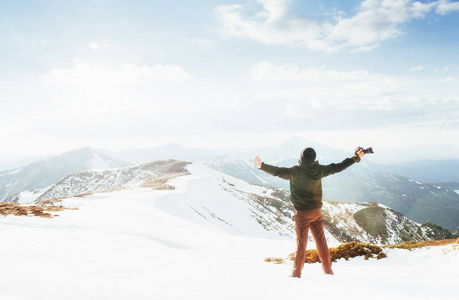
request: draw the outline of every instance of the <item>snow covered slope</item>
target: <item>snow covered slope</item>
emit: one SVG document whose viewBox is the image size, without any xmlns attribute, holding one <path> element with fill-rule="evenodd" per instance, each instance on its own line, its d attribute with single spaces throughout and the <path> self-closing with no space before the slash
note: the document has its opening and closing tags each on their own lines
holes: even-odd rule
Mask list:
<svg viewBox="0 0 459 300">
<path fill-rule="evenodd" d="M 363 164 L 358 164 L 340 173 L 324 179 L 324 186 L 327 199 L 344 202 L 378 202 L 391 208 L 409 218 L 417 222 L 422 223 L 429 221 L 440 225 L 448 229 L 453 232 L 459 230 L 459 195 L 452 190 L 440 185 L 430 184 L 417 181 L 390 173 L 375 170 Z"/>
<path fill-rule="evenodd" d="M 121 189 L 132 189 L 143 187 L 158 189 L 174 190 L 162 196 L 168 199 L 157 203 L 157 207 L 176 216 L 200 224 L 205 224 L 209 223 L 216 227 L 232 233 L 262 237 L 292 237 L 293 227 L 291 205 L 272 197 L 268 193 L 273 193 L 277 190 L 253 185 L 247 183 L 198 164 L 188 165 L 190 163 L 171 160 L 164 160 L 131 167 L 104 170 L 86 171 L 72 174 L 59 181 L 36 199 L 40 200 L 69 197 Z M 180 176 L 185 177 L 176 180 L 171 179 Z"/>
<path fill-rule="evenodd" d="M 165 181 L 173 176 L 181 176 L 189 173 L 186 169 L 187 162 L 180 162 L 173 160 L 166 160 L 162 161 L 152 162 L 130 167 L 112 169 L 87 171 L 75 173 L 67 176 L 58 182 L 37 198 L 39 200 L 58 198 L 65 198 L 77 195 L 111 190 L 116 189 L 129 188 L 141 186 L 148 186 L 156 188 L 167 188 Z"/>
<path fill-rule="evenodd" d="M 7 171 L 0 172 L 0 202 L 23 191 L 43 188 L 51 185 L 55 183 L 60 179 L 72 173 L 88 170 L 112 168 L 127 166 L 132 164 L 131 162 L 110 154 L 105 151 L 98 151 L 88 147 L 70 151 L 55 157 L 48 158 L 32 164 L 19 168 Z"/>
<path fill-rule="evenodd" d="M 342 172 L 323 179 L 324 199 L 343 202 L 377 202 L 389 207 L 411 219 L 420 223 L 433 222 L 453 231 L 459 230 L 459 195 L 452 189 L 439 185 L 424 183 L 390 173 L 378 170 L 364 158 L 362 162 L 354 165 Z M 279 146 L 246 153 L 239 156 L 216 156 L 200 160 L 204 164 L 219 171 L 252 183 L 287 188 L 289 187 L 289 182 L 261 171 L 254 167 L 253 160 L 256 155 L 260 156 L 264 162 L 283 167 L 289 167 L 298 164 L 299 153 L 306 146 L 312 146 L 316 149 L 320 163 L 325 164 L 341 161 L 352 154 L 322 146 L 300 138 L 294 138 Z"/>
<path fill-rule="evenodd" d="M 4 200 L 3 202 L 24 203 L 29 203 L 35 201 L 44 193 L 50 188 L 50 186 L 45 188 L 23 191 L 19 193 Z"/>
<path fill-rule="evenodd" d="M 292 208 L 290 203 L 272 195 L 278 193 L 278 190 L 250 184 L 199 164 L 193 164 L 171 160 L 163 160 L 132 167 L 104 170 L 79 172 L 68 176 L 57 183 L 36 199 L 41 200 L 86 195 L 98 192 L 107 192 L 126 189 L 135 195 L 136 188 L 146 188 L 151 191 L 151 198 L 160 197 L 154 204 L 159 209 L 181 219 L 203 225 L 209 225 L 230 233 L 258 237 L 283 238 L 293 238 Z M 131 197 L 127 196 L 125 205 L 128 205 Z"/>
<path fill-rule="evenodd" d="M 347 242 L 354 241 L 369 242 L 377 244 L 395 244 L 407 241 L 418 241 L 448 239 L 457 237 L 447 230 L 431 222 L 420 224 L 414 222 L 408 218 L 384 205 L 376 203 L 345 203 L 329 201 L 324 201 L 323 211 L 325 228 L 340 242 Z"/>
<path fill-rule="evenodd" d="M 161 194 L 163 200 L 156 202 L 156 207 L 179 218 L 199 224 L 207 224 L 232 234 L 276 238 L 294 238 L 293 219 L 294 212 L 287 190 L 254 185 L 202 165 L 172 160 L 164 160 L 131 167 L 80 172 L 65 177 L 40 195 L 32 192 L 22 193 L 13 199 L 25 202 L 26 196 L 36 195 L 36 199 L 41 200 L 72 197 L 124 189 L 151 188 L 157 190 L 170 190 Z M 451 233 L 439 227 L 418 224 L 385 206 L 374 203 L 344 203 L 325 201 L 323 209 L 327 234 L 330 240 L 343 242 L 352 240 L 384 244 L 412 240 L 419 241 L 432 239 L 452 238 Z"/>
<path fill-rule="evenodd" d="M 263 262 L 266 257 L 284 257 L 295 251 L 295 239 L 264 239 L 257 236 L 265 226 L 246 217 L 254 207 L 245 196 L 252 194 L 269 196 L 269 190 L 244 183 L 200 165 L 187 165 L 190 174 L 171 179 L 167 184 L 176 189 L 154 190 L 150 188 L 133 188 L 64 199 L 62 205 L 79 209 L 59 212 L 60 216 L 50 219 L 9 216 L 0 218 L 2 266 L 0 270 L 0 299 L 11 300 L 41 299 L 54 300 L 96 299 L 100 300 L 151 299 L 177 299 L 202 300 L 211 299 L 274 300 L 301 296 L 325 299 L 353 299 L 359 294 L 376 299 L 456 299 L 459 270 L 459 248 L 454 245 L 409 251 L 400 249 L 388 250 L 388 259 L 366 261 L 362 258 L 339 261 L 333 264 L 334 276 L 323 276 L 320 264 L 305 265 L 302 279 L 289 278 L 292 262 L 280 265 Z M 221 203 L 225 210 L 216 207 L 216 203 Z M 211 215 L 219 213 L 221 221 Z M 307 248 L 314 248 L 314 243 L 309 243 Z M 231 228 L 237 234 L 228 234 Z"/>
</svg>

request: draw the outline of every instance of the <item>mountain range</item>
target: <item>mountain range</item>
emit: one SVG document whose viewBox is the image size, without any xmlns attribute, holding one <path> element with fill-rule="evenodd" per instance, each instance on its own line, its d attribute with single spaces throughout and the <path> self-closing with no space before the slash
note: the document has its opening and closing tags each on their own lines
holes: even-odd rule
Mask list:
<svg viewBox="0 0 459 300">
<path fill-rule="evenodd" d="M 440 182 L 444 183 L 453 182 L 459 183 L 459 160 L 450 160 L 446 159 L 440 160 L 422 160 L 406 162 L 397 164 L 383 165 L 374 165 L 374 168 L 387 172 L 389 172 L 422 182 L 438 183 Z"/>
<path fill-rule="evenodd" d="M 61 155 L 45 159 L 16 169 L 0 172 L 0 201 L 26 202 L 47 191 L 59 180 L 70 180 L 69 175 L 79 172 L 100 169 L 97 174 L 90 172 L 85 175 L 89 182 L 95 182 L 98 177 L 104 178 L 104 170 L 108 168 L 120 168 L 137 165 L 141 162 L 149 162 L 170 157 L 179 160 L 186 160 L 203 164 L 220 172 L 250 183 L 271 187 L 288 188 L 288 181 L 277 178 L 258 170 L 253 163 L 253 158 L 258 155 L 267 163 L 282 166 L 297 165 L 299 154 L 305 145 L 314 147 L 318 154 L 318 160 L 323 164 L 341 161 L 353 154 L 314 143 L 295 136 L 277 147 L 265 148 L 245 151 L 189 149 L 176 144 L 153 149 L 135 150 L 128 150 L 117 153 L 92 149 L 87 147 L 67 152 Z M 323 184 L 325 198 L 338 202 L 376 202 L 396 211 L 418 223 L 432 222 L 456 232 L 459 227 L 459 195 L 455 191 L 458 187 L 453 183 L 427 183 L 383 170 L 379 166 L 365 159 L 360 163 L 352 166 L 343 172 L 324 179 Z M 112 182 L 123 182 L 123 171 L 118 170 L 118 175 L 112 175 Z M 87 192 L 83 188 L 80 193 L 100 191 L 91 187 Z M 119 188 L 114 183 L 108 189 Z"/>
<path fill-rule="evenodd" d="M 50 218 L 31 217 L 10 215 L 0 218 L 1 252 L 5 254 L 0 271 L 0 299 L 194 299 L 261 299 L 270 300 L 307 294 L 329 299 L 338 297 L 345 299 L 355 298 L 357 294 L 378 299 L 455 299 L 459 265 L 459 253 L 456 239 L 443 246 L 431 246 L 437 243 L 406 243 L 410 245 L 424 244 L 429 246 L 412 250 L 383 248 L 387 258 L 366 260 L 362 257 L 338 259 L 333 265 L 334 277 L 325 276 L 320 263 L 304 265 L 303 280 L 289 278 L 293 262 L 288 259 L 296 248 L 292 230 L 292 211 L 284 189 L 272 188 L 250 184 L 196 163 L 162 161 L 147 165 L 117 168 L 102 173 L 97 169 L 91 176 L 75 185 L 77 177 L 86 178 L 75 173 L 52 190 L 78 196 L 41 202 L 32 206 L 55 203 L 48 208 L 57 207 L 69 208 L 61 211 L 52 210 Z M 412 222 L 380 204 L 364 203 L 333 203 L 325 201 L 324 210 L 327 241 L 331 249 L 342 245 L 338 242 L 354 238 L 363 242 L 390 243 L 405 239 L 447 237 L 439 231 L 430 232 L 428 223 L 423 226 Z M 165 182 L 162 189 L 140 186 L 146 181 L 164 180 L 168 176 L 175 177 Z M 144 176 L 142 169 L 159 174 L 136 181 L 133 177 Z M 111 177 L 124 178 L 116 188 L 109 185 Z M 101 192 L 77 194 L 97 187 L 94 182 L 100 182 Z M 284 262 L 279 264 L 267 263 L 267 258 L 281 258 Z M 176 171 L 165 171 L 169 166 L 182 166 Z M 309 251 L 315 248 L 312 241 L 307 243 Z M 90 188 L 82 189 L 88 183 Z"/>
<path fill-rule="evenodd" d="M 0 172 L 0 202 L 23 191 L 41 189 L 53 184 L 64 177 L 72 173 L 88 170 L 97 169 L 102 169 L 127 166 L 133 163 L 117 156 L 101 151 L 97 151 L 88 147 L 79 149 L 73 150 L 54 157 L 47 158 L 25 166 L 10 170 Z"/>
<path fill-rule="evenodd" d="M 376 202 L 387 206 L 401 213 L 416 222 L 422 223 L 430 221 L 440 225 L 452 231 L 459 231 L 459 195 L 450 183 L 443 184 L 439 183 L 434 184 L 426 183 L 381 170 L 376 164 L 366 161 L 365 157 L 360 163 L 354 165 L 342 172 L 323 179 L 324 198 L 335 201 L 344 202 Z M 305 145 L 311 145 L 317 152 L 319 162 L 323 164 L 338 162 L 354 154 L 341 151 L 298 138 L 294 138 L 277 147 L 268 148 L 246 153 L 240 156 L 219 156 L 201 160 L 202 163 L 219 171 L 256 184 L 289 188 L 289 182 L 258 170 L 253 164 L 253 157 L 259 155 L 264 162 L 282 167 L 289 167 L 298 164 L 299 154 Z"/>
<path fill-rule="evenodd" d="M 205 223 L 232 234 L 273 238 L 293 238 L 295 234 L 293 221 L 294 209 L 288 197 L 288 191 L 284 189 L 255 185 L 222 173 L 201 164 L 172 160 L 162 160 L 128 167 L 77 172 L 67 176 L 38 195 L 35 200 L 52 200 L 93 195 L 97 193 L 108 196 L 115 191 L 145 190 L 147 194 L 158 189 L 163 200 L 156 205 L 158 209 L 182 219 L 200 224 Z M 420 241 L 431 239 L 441 239 L 454 237 L 449 231 L 431 223 L 418 224 L 389 208 L 378 203 L 345 203 L 325 201 L 323 210 L 327 235 L 330 240 L 341 242 L 352 240 L 382 244 L 392 244 L 410 240 Z M 10 201 L 21 202 L 21 193 Z M 127 206 L 129 204 L 129 194 L 125 194 Z M 176 190 L 177 185 L 180 189 Z"/>
</svg>

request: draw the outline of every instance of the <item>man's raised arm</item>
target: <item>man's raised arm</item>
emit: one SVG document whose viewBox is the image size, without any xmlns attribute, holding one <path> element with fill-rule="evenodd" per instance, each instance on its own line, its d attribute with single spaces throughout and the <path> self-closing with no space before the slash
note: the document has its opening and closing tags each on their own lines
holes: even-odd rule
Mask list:
<svg viewBox="0 0 459 300">
<path fill-rule="evenodd" d="M 292 170 L 291 168 L 284 168 L 270 165 L 262 162 L 260 158 L 260 157 L 257 156 L 254 160 L 254 164 L 260 169 L 272 175 L 285 179 L 290 179 Z"/>
<path fill-rule="evenodd" d="M 361 158 L 366 154 L 361 149 L 356 151 L 354 156 L 350 158 L 347 158 L 340 163 L 334 163 L 323 167 L 323 177 L 326 177 L 340 172 L 357 162 L 360 162 Z"/>
</svg>

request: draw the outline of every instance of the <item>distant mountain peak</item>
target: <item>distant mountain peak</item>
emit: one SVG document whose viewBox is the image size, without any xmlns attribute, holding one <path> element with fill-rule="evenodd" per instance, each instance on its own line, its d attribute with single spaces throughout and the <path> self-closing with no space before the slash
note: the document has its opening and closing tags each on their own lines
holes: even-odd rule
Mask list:
<svg viewBox="0 0 459 300">
<path fill-rule="evenodd" d="M 67 155 L 75 153 L 79 153 L 92 152 L 97 152 L 96 150 L 88 146 L 84 146 L 86 147 L 83 147 L 67 151 L 61 154 L 62 155 Z"/>
<path fill-rule="evenodd" d="M 63 153 L 57 156 L 51 157 L 25 166 L 8 173 L 0 175 L 0 201 L 26 190 L 40 189 L 53 184 L 62 178 L 72 173 L 97 169 L 105 169 L 121 167 L 132 165 L 130 161 L 125 160 L 113 154 L 103 153 L 90 147 L 84 147 Z"/>
<path fill-rule="evenodd" d="M 186 167 L 189 163 L 169 159 L 141 164 L 139 165 L 113 169 L 97 170 L 89 170 L 71 174 L 62 179 L 36 199 L 43 200 L 57 198 L 64 198 L 78 195 L 131 187 L 149 187 L 155 189 L 167 189 L 171 188 L 167 183 L 169 179 L 189 174 Z"/>
<path fill-rule="evenodd" d="M 318 144 L 297 135 L 294 135 L 279 145 L 282 146 L 286 146 L 295 145 L 293 146 L 303 145 L 303 148 L 311 146 L 313 144 Z"/>
</svg>

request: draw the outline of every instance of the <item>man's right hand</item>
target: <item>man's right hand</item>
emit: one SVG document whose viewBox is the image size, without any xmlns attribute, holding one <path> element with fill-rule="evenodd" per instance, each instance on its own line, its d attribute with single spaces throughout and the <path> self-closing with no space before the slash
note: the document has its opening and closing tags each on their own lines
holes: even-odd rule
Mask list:
<svg viewBox="0 0 459 300">
<path fill-rule="evenodd" d="M 254 160 L 254 164 L 259 168 L 261 168 L 262 162 L 261 163 L 261 158 L 257 156 L 256 157 Z"/>
<path fill-rule="evenodd" d="M 361 149 L 357 151 L 356 154 L 356 156 L 357 154 L 360 160 L 365 154 L 363 150 L 364 149 Z"/>
</svg>

